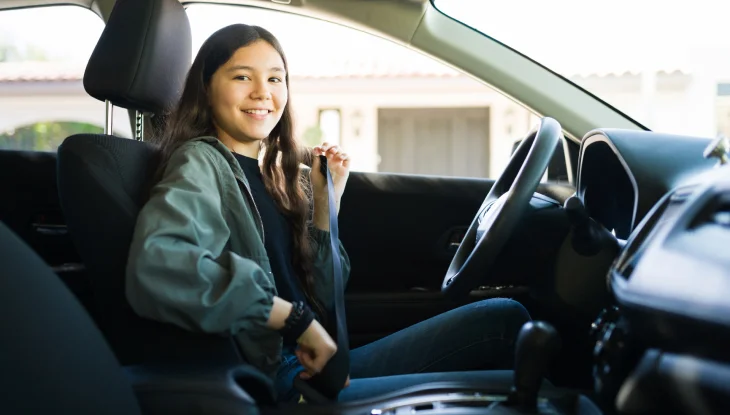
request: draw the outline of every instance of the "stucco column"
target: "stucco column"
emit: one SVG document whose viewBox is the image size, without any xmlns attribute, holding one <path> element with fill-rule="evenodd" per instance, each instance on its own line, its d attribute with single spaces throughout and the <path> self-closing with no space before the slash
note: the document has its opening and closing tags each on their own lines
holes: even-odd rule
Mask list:
<svg viewBox="0 0 730 415">
<path fill-rule="evenodd" d="M 639 89 L 640 93 L 639 97 L 641 118 L 638 119 L 650 128 L 654 125 L 654 108 L 657 89 L 657 69 L 653 66 L 646 66 L 640 75 L 640 85 Z"/>
<path fill-rule="evenodd" d="M 378 147 L 378 108 L 374 105 L 363 105 L 347 107 L 343 114 L 343 126 L 345 130 L 343 133 L 344 144 L 343 145 L 346 151 L 354 155 L 351 166 L 351 170 L 367 172 L 377 172 L 380 158 Z M 355 135 L 356 128 L 359 134 Z"/>
<path fill-rule="evenodd" d="M 685 109 L 687 113 L 685 118 L 686 122 L 680 133 L 705 137 L 714 137 L 717 133 L 716 105 L 718 76 L 716 71 L 719 66 L 717 59 L 717 51 L 700 48 L 696 48 L 690 51 L 691 72 L 692 76 L 686 92 Z"/>
</svg>

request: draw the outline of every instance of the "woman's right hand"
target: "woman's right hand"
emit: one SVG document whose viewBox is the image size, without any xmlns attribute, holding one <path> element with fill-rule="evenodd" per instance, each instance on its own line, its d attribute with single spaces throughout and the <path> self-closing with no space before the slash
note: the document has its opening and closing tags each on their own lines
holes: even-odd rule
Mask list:
<svg viewBox="0 0 730 415">
<path fill-rule="evenodd" d="M 313 376 L 321 372 L 327 363 L 337 351 L 337 345 L 324 328 L 317 320 L 313 320 L 307 329 L 297 340 L 299 346 L 295 352 L 298 359 L 309 375 Z"/>
</svg>

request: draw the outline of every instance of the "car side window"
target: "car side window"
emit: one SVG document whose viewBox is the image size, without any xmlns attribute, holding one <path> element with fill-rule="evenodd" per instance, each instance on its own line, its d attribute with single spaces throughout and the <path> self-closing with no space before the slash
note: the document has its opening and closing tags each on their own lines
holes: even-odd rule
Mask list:
<svg viewBox="0 0 730 415">
<path fill-rule="evenodd" d="M 352 171 L 385 172 L 467 177 L 497 177 L 507 164 L 514 143 L 525 136 L 540 118 L 492 88 L 437 61 L 401 45 L 366 33 L 317 19 L 260 9 L 228 5 L 194 4 L 187 7 L 192 29 L 194 56 L 205 39 L 215 31 L 230 24 L 243 23 L 261 26 L 270 31 L 279 39 L 289 62 L 290 85 L 297 137 L 309 146 L 324 141 L 338 143 L 353 156 Z"/>
<path fill-rule="evenodd" d="M 105 105 L 85 92 L 82 81 L 86 64 L 104 28 L 103 20 L 91 10 L 76 6 L 49 6 L 0 11 L 0 150 L 55 151 L 66 137 L 80 133 L 102 133 L 105 119 Z M 131 137 L 131 126 L 123 122 L 116 122 L 114 134 Z M 125 111 L 115 109 L 115 117 L 128 117 Z"/>
</svg>

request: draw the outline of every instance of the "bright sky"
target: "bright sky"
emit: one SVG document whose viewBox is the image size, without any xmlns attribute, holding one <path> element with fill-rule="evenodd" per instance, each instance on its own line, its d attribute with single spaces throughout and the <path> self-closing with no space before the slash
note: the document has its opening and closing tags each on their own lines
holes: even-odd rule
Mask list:
<svg viewBox="0 0 730 415">
<path fill-rule="evenodd" d="M 600 3 L 582 0 L 436 0 L 436 5 L 443 11 L 486 33 L 560 72 L 607 71 L 651 67 L 670 69 L 687 66 L 691 56 L 691 50 L 699 47 L 730 51 L 730 1 L 718 0 L 615 0 Z M 377 56 L 382 58 L 419 59 L 417 53 L 405 51 L 398 45 L 343 27 L 307 18 L 251 8 L 211 5 L 191 5 L 189 14 L 194 36 L 194 51 L 216 29 L 232 23 L 240 22 L 260 25 L 272 31 L 281 41 L 293 65 L 320 65 L 334 58 Z M 70 6 L 0 11 L 0 41 L 21 44 L 27 43 L 39 46 L 55 59 L 86 61 L 104 27 L 100 18 L 87 10 Z"/>
<path fill-rule="evenodd" d="M 436 0 L 436 5 L 443 11 L 488 34 L 553 69 L 567 75 L 578 73 L 655 69 L 691 69 L 697 49 L 710 49 L 712 53 L 730 60 L 730 0 L 615 0 L 603 2 L 576 0 Z M 228 24 L 240 22 L 260 25 L 272 31 L 280 40 L 289 58 L 292 74 L 300 71 L 323 73 L 337 68 L 332 60 L 368 60 L 374 57 L 383 62 L 412 61 L 416 66 L 433 65 L 428 58 L 388 41 L 330 23 L 287 14 L 246 7 L 197 4 L 190 6 L 188 12 L 193 30 L 195 52 L 212 32 Z M 72 6 L 0 11 L 0 41 L 20 45 L 30 44 L 42 48 L 52 59 L 83 62 L 87 60 L 103 28 L 101 19 L 89 11 Z"/>
<path fill-rule="evenodd" d="M 360 61 L 365 60 L 394 61 L 410 60 L 423 65 L 442 65 L 418 53 L 405 48 L 390 41 L 355 30 L 328 22 L 284 13 L 237 6 L 225 6 L 196 4 L 188 7 L 188 14 L 193 32 L 193 50 L 197 51 L 204 41 L 217 29 L 235 23 L 243 23 L 261 26 L 273 33 L 281 43 L 290 65 L 290 71 L 295 74 L 300 70 L 309 73 L 326 73 L 338 67 L 329 62 L 336 61 L 353 60 Z"/>
<path fill-rule="evenodd" d="M 104 27 L 104 23 L 99 16 L 87 10 L 74 6 L 60 6 L 56 7 L 33 8 L 5 11 L 0 11 L 0 44 L 7 43 L 16 45 L 23 49 L 28 44 L 37 46 L 45 51 L 49 58 L 62 60 L 81 61 L 87 61 Z"/>
<path fill-rule="evenodd" d="M 730 59 L 730 2 L 725 0 L 615 0 L 598 2 L 586 0 L 436 0 L 436 6 L 446 13 L 508 45 L 559 72 L 566 74 L 590 71 L 620 71 L 647 68 L 662 69 L 691 68 L 696 49 L 713 49 Z"/>
</svg>

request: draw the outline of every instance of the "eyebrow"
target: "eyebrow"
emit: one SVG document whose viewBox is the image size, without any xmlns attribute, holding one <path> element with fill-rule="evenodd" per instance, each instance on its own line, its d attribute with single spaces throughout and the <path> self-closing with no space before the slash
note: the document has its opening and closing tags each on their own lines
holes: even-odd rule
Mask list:
<svg viewBox="0 0 730 415">
<path fill-rule="evenodd" d="M 254 71 L 256 70 L 252 67 L 243 65 L 237 65 L 232 67 L 227 71 L 232 72 L 238 70 L 243 70 Z M 286 72 L 283 68 L 279 67 L 273 67 L 268 69 L 273 72 L 279 72 L 283 73 Z"/>
</svg>

